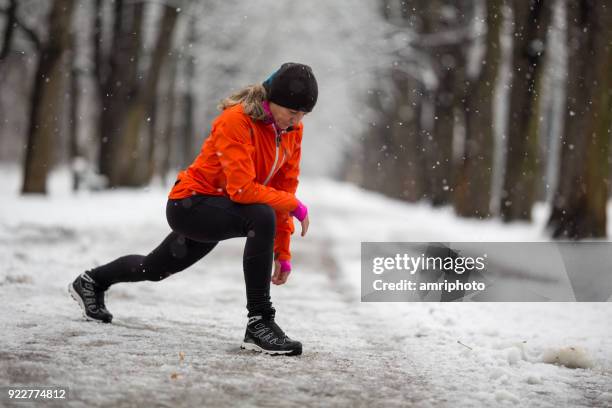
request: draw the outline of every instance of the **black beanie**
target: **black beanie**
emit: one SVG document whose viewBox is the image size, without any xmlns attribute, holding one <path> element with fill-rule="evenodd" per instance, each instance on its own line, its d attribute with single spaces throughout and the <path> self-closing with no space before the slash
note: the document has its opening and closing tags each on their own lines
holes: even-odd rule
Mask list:
<svg viewBox="0 0 612 408">
<path fill-rule="evenodd" d="M 318 86 L 312 70 L 309 66 L 297 63 L 284 63 L 281 67 L 266 80 L 263 85 L 266 90 L 269 101 L 286 108 L 307 112 L 311 112 L 316 103 L 318 95 Z"/>
</svg>

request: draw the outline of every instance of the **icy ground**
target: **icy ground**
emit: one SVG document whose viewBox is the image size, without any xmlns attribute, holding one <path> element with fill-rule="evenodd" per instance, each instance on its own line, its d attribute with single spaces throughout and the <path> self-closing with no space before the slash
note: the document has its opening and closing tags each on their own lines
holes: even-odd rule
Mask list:
<svg viewBox="0 0 612 408">
<path fill-rule="evenodd" d="M 298 196 L 311 207 L 311 228 L 307 237 L 293 237 L 294 270 L 287 285 L 272 288 L 280 326 L 305 345 L 301 357 L 267 357 L 238 350 L 245 326 L 244 291 L 241 268 L 242 238 L 225 242 L 192 268 L 158 283 L 117 284 L 108 292 L 107 305 L 116 318 L 111 326 L 84 321 L 75 302 L 67 294 L 66 285 L 81 271 L 128 253 L 148 253 L 169 232 L 164 217 L 166 189 L 69 194 L 65 174 L 54 174 L 50 198 L 18 197 L 18 174 L 4 169 L 0 203 L 0 385 L 69 386 L 69 400 L 60 405 L 75 407 L 159 406 L 178 407 L 241 405 L 284 406 L 404 406 L 433 407 L 512 406 L 547 407 L 584 406 L 612 406 L 612 305 L 608 303 L 360 303 L 360 241 L 536 241 L 546 239 L 540 231 L 546 210 L 539 208 L 535 225 L 503 226 L 496 221 L 478 222 L 456 219 L 448 209 L 434 210 L 422 205 L 408 205 L 329 180 L 303 180 Z M 591 369 L 575 369 L 543 363 L 544 354 L 562 347 L 579 347 L 593 364 Z"/>
</svg>

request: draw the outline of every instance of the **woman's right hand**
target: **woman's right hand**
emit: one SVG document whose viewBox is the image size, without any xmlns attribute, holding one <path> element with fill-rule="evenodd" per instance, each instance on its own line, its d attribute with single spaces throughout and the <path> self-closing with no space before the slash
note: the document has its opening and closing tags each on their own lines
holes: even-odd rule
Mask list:
<svg viewBox="0 0 612 408">
<path fill-rule="evenodd" d="M 298 206 L 294 210 L 289 213 L 298 219 L 301 223 L 302 227 L 302 231 L 301 235 L 302 237 L 306 235 L 308 229 L 309 223 L 308 209 L 302 202 L 298 200 Z"/>
</svg>

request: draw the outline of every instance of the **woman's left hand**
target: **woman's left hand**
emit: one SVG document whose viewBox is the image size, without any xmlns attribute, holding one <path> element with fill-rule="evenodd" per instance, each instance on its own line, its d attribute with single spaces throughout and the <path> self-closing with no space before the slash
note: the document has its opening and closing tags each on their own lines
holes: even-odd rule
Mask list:
<svg viewBox="0 0 612 408">
<path fill-rule="evenodd" d="M 291 271 L 282 271 L 281 268 L 281 263 L 279 260 L 275 260 L 274 265 L 274 272 L 271 279 L 272 283 L 276 285 L 280 285 L 285 284 L 289 276 L 290 272 Z"/>
</svg>

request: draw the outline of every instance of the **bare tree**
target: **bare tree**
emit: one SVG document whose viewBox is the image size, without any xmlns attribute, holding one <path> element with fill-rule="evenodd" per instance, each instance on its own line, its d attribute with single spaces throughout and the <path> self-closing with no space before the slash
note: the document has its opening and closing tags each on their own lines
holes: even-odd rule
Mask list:
<svg viewBox="0 0 612 408">
<path fill-rule="evenodd" d="M 576 239 L 606 236 L 606 208 L 610 176 L 608 160 L 611 121 L 612 63 L 612 7 L 604 0 L 576 0 L 567 3 L 568 41 L 568 51 L 567 100 L 564 131 L 562 142 L 559 181 L 553 198 L 551 215 L 548 222 L 548 226 L 553 237 Z"/>
<path fill-rule="evenodd" d="M 385 152 L 389 166 L 389 173 L 383 185 L 387 185 L 385 193 L 393 197 L 412 202 L 418 201 L 423 198 L 425 186 L 425 174 L 424 170 L 425 164 L 422 156 L 419 119 L 420 119 L 420 109 L 419 100 L 422 96 L 422 86 L 413 78 L 400 71 L 394 71 L 392 75 L 394 84 L 397 89 L 397 104 L 393 117 L 389 122 L 390 126 L 388 130 L 388 147 Z"/>
<path fill-rule="evenodd" d="M 100 136 L 99 165 L 100 173 L 108 178 L 110 187 L 120 185 L 119 152 L 122 147 L 121 139 L 126 125 L 125 118 L 129 105 L 139 92 L 140 83 L 139 62 L 142 45 L 142 23 L 145 4 L 141 2 L 124 2 L 124 0 L 117 0 L 114 4 L 112 38 L 110 48 L 106 56 L 102 47 L 102 32 L 104 24 L 101 7 L 96 12 L 96 28 L 94 36 L 94 47 L 96 51 L 96 74 L 101 101 L 100 126 Z M 97 7 L 102 6 L 101 0 L 97 0 Z"/>
<path fill-rule="evenodd" d="M 62 65 L 62 56 L 69 47 L 71 19 L 74 6 L 74 0 L 54 0 L 49 17 L 49 33 L 48 38 L 41 46 L 34 86 L 31 98 L 31 105 L 27 146 L 24 164 L 24 175 L 22 193 L 46 193 L 46 182 L 48 172 L 52 165 L 52 149 L 59 127 L 60 105 L 57 101 L 62 99 L 63 82 Z"/>
<path fill-rule="evenodd" d="M 196 58 L 192 50 L 188 48 L 186 59 L 184 59 L 182 95 L 182 106 L 181 110 L 182 114 L 182 129 L 179 130 L 182 136 L 181 147 L 182 145 L 179 167 L 183 168 L 191 163 L 197 152 L 194 148 L 195 126 L 194 120 L 195 108 L 194 80 L 196 64 Z M 188 24 L 187 44 L 192 44 L 196 42 L 197 38 L 196 30 L 197 24 L 196 17 L 191 17 Z"/>
<path fill-rule="evenodd" d="M 165 102 L 163 105 L 163 117 L 164 121 L 159 139 L 163 147 L 163 151 L 160 157 L 159 168 L 159 173 L 161 177 L 161 181 L 165 184 L 165 178 L 170 171 L 172 160 L 176 147 L 176 143 L 174 142 L 175 130 L 176 95 L 177 97 L 176 83 L 178 59 L 175 53 L 166 63 L 167 88 L 165 92 Z"/>
<path fill-rule="evenodd" d="M 536 189 L 536 177 L 538 173 L 538 127 L 539 123 L 538 106 L 538 91 L 540 87 L 542 56 L 545 47 L 550 11 L 544 0 L 513 0 L 513 34 L 512 75 L 510 97 L 510 124 L 508 131 L 506 160 L 503 189 L 501 194 L 500 213 L 503 221 L 522 220 L 530 220 Z"/>
<path fill-rule="evenodd" d="M 102 102 L 102 111 L 100 117 L 100 130 L 101 144 L 99 162 L 100 171 L 108 178 L 110 187 L 119 186 L 139 186 L 149 181 L 150 174 L 149 161 L 151 154 L 149 147 L 153 141 L 143 137 L 143 125 L 152 106 L 152 101 L 156 94 L 161 67 L 170 49 L 173 30 L 178 16 L 178 10 L 174 7 L 164 6 L 152 57 L 147 69 L 142 72 L 139 68 L 139 59 L 142 46 L 142 30 L 143 14 L 145 5 L 141 2 L 127 2 L 116 0 L 114 11 L 113 37 L 108 64 L 104 64 L 103 50 L 97 45 L 97 59 L 100 65 L 97 74 Z M 94 41 L 100 41 L 102 23 L 97 21 Z"/>
<path fill-rule="evenodd" d="M 0 13 L 6 14 L 6 20 L 0 51 L 0 61 L 6 59 L 10 53 L 14 36 L 16 29 L 19 29 L 31 43 L 38 52 L 41 46 L 41 41 L 37 32 L 25 24 L 19 19 L 17 14 L 18 6 L 17 0 L 9 0 L 9 6 L 5 9 L 0 9 Z"/>
<path fill-rule="evenodd" d="M 9 5 L 6 10 L 6 21 L 4 29 L 2 44 L 0 51 L 0 61 L 4 59 L 9 55 L 10 49 L 15 27 L 17 26 L 17 0 L 10 0 Z"/>
<path fill-rule="evenodd" d="M 72 179 L 72 190 L 76 192 L 79 188 L 79 173 L 75 161 L 79 158 L 78 133 L 78 126 L 79 120 L 78 115 L 79 95 L 79 80 L 80 72 L 76 64 L 76 41 L 75 37 L 76 33 L 72 32 L 70 36 L 71 57 L 70 78 L 69 95 L 70 99 L 69 114 L 69 161 L 71 165 Z"/>
<path fill-rule="evenodd" d="M 171 46 L 172 34 L 179 13 L 175 7 L 164 7 L 163 13 L 154 51 L 149 68 L 146 73 L 137 94 L 130 103 L 124 117 L 125 123 L 119 138 L 120 146 L 114 159 L 119 171 L 118 177 L 115 181 L 118 185 L 137 186 L 142 185 L 149 181 L 148 156 L 143 148 L 147 146 L 140 143 L 141 129 L 146 119 L 146 115 L 150 108 L 151 102 L 156 95 L 158 82 L 162 64 L 167 56 Z"/>
<path fill-rule="evenodd" d="M 390 196 L 410 201 L 420 200 L 424 196 L 425 180 L 423 172 L 425 164 L 421 153 L 420 120 L 420 100 L 423 96 L 423 84 L 418 78 L 413 59 L 405 49 L 391 51 L 392 62 L 390 68 L 379 68 L 376 77 L 377 85 L 369 91 L 368 102 L 371 109 L 370 128 L 364 136 L 361 148 L 353 150 L 353 155 L 346 163 L 345 172 L 359 168 L 362 172 L 359 178 L 349 174 L 343 176 L 358 180 L 364 187 L 382 192 Z M 417 16 L 411 10 L 412 2 L 393 0 L 382 0 L 381 5 L 381 13 L 394 28 L 391 35 L 410 32 L 419 24 Z"/>
<path fill-rule="evenodd" d="M 386 129 L 386 125 L 392 118 L 394 108 L 386 105 L 391 105 L 391 103 L 385 103 L 385 99 L 390 100 L 397 93 L 385 88 L 389 88 L 388 84 L 380 83 L 389 80 L 386 78 L 382 78 L 378 80 L 378 86 L 370 91 L 367 99 L 367 103 L 375 113 L 375 117 L 371 118 L 369 129 L 363 137 L 362 157 L 360 157 L 362 165 L 361 170 L 362 174 L 361 181 L 364 188 L 393 195 L 390 190 L 389 186 L 386 185 L 393 176 L 391 168 L 392 167 L 388 149 L 394 149 L 389 147 L 391 142 L 390 137 L 390 132 Z"/>
<path fill-rule="evenodd" d="M 490 216 L 490 207 L 492 167 L 493 133 L 493 98 L 500 60 L 500 32 L 502 20 L 502 0 L 491 0 L 486 2 L 486 12 L 487 32 L 485 40 L 486 49 L 479 74 L 474 78 L 468 78 L 465 83 L 465 97 L 464 102 L 466 134 L 464 144 L 464 152 L 459 163 L 454 198 L 454 206 L 456 213 L 462 216 L 471 217 L 485 218 Z"/>
<path fill-rule="evenodd" d="M 458 86 L 464 75 L 465 55 L 467 47 L 470 43 L 469 28 L 466 17 L 470 15 L 471 6 L 464 1 L 454 1 L 442 0 L 428 1 L 422 0 L 418 2 L 422 22 L 420 47 L 429 57 L 437 79 L 437 86 L 429 91 L 433 107 L 430 132 L 423 133 L 425 139 L 421 141 L 427 169 L 426 188 L 428 197 L 434 206 L 450 204 L 454 184 L 453 177 L 453 143 L 455 124 L 455 108 L 461 97 L 461 88 Z"/>
</svg>

